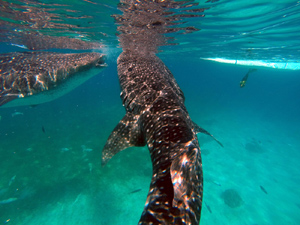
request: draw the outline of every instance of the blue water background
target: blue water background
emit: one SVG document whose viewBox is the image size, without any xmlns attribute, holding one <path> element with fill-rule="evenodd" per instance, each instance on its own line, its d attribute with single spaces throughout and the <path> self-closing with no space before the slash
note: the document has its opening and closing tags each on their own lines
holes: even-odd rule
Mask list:
<svg viewBox="0 0 300 225">
<path fill-rule="evenodd" d="M 125 113 L 120 100 L 115 60 L 111 59 L 107 69 L 78 88 L 57 100 L 34 107 L 24 107 L 1 109 L 1 147 L 2 189 L 6 189 L 12 177 L 17 176 L 9 188 L 18 188 L 2 194 L 2 198 L 16 197 L 21 199 L 9 204 L 1 205 L 2 221 L 10 219 L 17 224 L 25 224 L 29 220 L 39 224 L 43 217 L 47 224 L 55 224 L 62 220 L 67 224 L 77 224 L 78 218 L 69 218 L 75 211 L 82 220 L 82 224 L 129 224 L 123 219 L 128 216 L 131 224 L 136 224 L 142 210 L 148 190 L 151 176 L 151 165 L 149 156 L 146 148 L 129 149 L 114 157 L 105 168 L 101 168 L 101 150 L 111 131 Z M 210 132 L 226 146 L 222 148 L 205 135 L 199 135 L 200 144 L 204 153 L 203 158 L 205 201 L 211 208 L 212 214 L 203 205 L 202 224 L 238 224 L 242 221 L 246 224 L 281 224 L 285 221 L 295 225 L 299 221 L 299 190 L 297 186 L 300 171 L 297 165 L 300 158 L 299 121 L 300 78 L 296 71 L 261 69 L 251 74 L 244 88 L 239 88 L 239 82 L 247 72 L 248 68 L 202 61 L 196 63 L 180 58 L 176 61 L 161 57 L 174 74 L 186 97 L 186 105 L 193 120 Z M 221 193 L 228 188 L 237 189 L 245 204 L 237 209 L 232 209 L 222 202 Z M 251 142 L 258 143 L 263 152 L 251 152 L 244 147 Z M 94 150 L 90 152 L 83 152 L 82 145 Z M 254 198 L 260 205 L 248 206 Z M 287 208 L 288 213 L 280 214 L 282 207 Z M 24 114 L 12 117 L 13 112 L 21 112 Z M 269 193 L 263 193 L 260 189 L 261 184 Z M 138 189 L 142 190 L 131 195 L 130 192 Z M 74 203 L 79 204 L 80 210 L 74 207 Z M 89 163 L 94 167 L 90 172 Z M 84 196 L 90 200 L 79 199 Z M 274 203 L 279 204 L 273 210 Z M 55 220 L 48 218 L 55 215 Z M 62 148 L 71 149 L 65 152 Z M 247 174 L 250 170 L 255 174 Z M 67 212 L 69 205 L 73 207 Z M 227 218 L 221 212 L 226 212 Z M 40 213 L 41 208 L 46 212 Z"/>
<path fill-rule="evenodd" d="M 149 187 L 152 171 L 150 158 L 147 148 L 130 148 L 116 155 L 105 167 L 101 167 L 101 151 L 110 133 L 125 113 L 119 95 L 120 90 L 117 76 L 116 61 L 119 50 L 112 49 L 107 62 L 108 68 L 68 94 L 54 101 L 33 107 L 0 108 L 0 135 L 0 200 L 17 199 L 9 203 L 0 204 L 0 224 L 137 224 L 144 206 Z M 223 149 L 209 137 L 202 134 L 198 135 L 203 157 L 204 183 L 204 200 L 201 224 L 235 224 L 239 225 L 300 224 L 300 172 L 299 168 L 300 152 L 300 80 L 299 71 L 280 70 L 261 68 L 249 75 L 245 88 L 239 88 L 239 82 L 248 71 L 249 67 L 222 64 L 200 60 L 204 53 L 197 50 L 181 51 L 180 46 L 176 46 L 174 52 L 158 54 L 174 75 L 186 97 L 186 106 L 193 120 L 211 133 L 225 145 Z M 229 189 L 235 189 L 243 201 L 237 208 L 229 207 L 222 194 Z M 289 44 L 289 38 L 284 38 L 287 46 L 296 46 L 293 38 Z M 215 46 L 208 50 L 218 53 L 219 48 Z M 191 38 L 190 47 L 199 42 Z M 235 45 L 230 45 L 232 52 L 236 51 Z M 17 50 L 1 48 L 3 52 Z M 201 32 L 192 35 L 198 35 L 201 39 Z M 265 52 L 269 58 L 270 51 Z M 15 116 L 16 112 L 23 113 Z"/>
</svg>

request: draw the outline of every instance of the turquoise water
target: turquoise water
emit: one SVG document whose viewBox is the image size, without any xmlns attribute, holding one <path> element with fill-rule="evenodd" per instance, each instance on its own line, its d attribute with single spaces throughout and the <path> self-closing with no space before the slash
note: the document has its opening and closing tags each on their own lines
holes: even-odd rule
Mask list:
<svg viewBox="0 0 300 225">
<path fill-rule="evenodd" d="M 201 224 L 265 225 L 300 224 L 300 172 L 299 168 L 300 150 L 300 82 L 299 71 L 270 69 L 261 67 L 250 75 L 244 89 L 238 85 L 250 68 L 201 60 L 200 57 L 219 57 L 258 60 L 299 61 L 300 46 L 299 39 L 299 3 L 295 1 L 254 1 L 247 3 L 240 1 L 219 1 L 207 3 L 202 1 L 203 6 L 212 7 L 204 12 L 205 17 L 187 19 L 187 24 L 200 26 L 200 31 L 189 34 L 173 34 L 178 45 L 164 46 L 159 56 L 171 70 L 185 95 L 187 108 L 192 119 L 224 143 L 222 148 L 210 138 L 202 134 L 198 135 L 202 153 L 204 177 L 204 203 L 202 209 Z M 119 86 L 116 67 L 116 59 L 121 49 L 117 48 L 116 26 L 110 15 L 119 12 L 116 1 L 102 1 L 98 5 L 83 1 L 73 1 L 72 6 L 75 12 L 56 9 L 64 21 L 70 24 L 80 23 L 82 28 L 40 29 L 46 34 L 51 32 L 68 35 L 81 35 L 92 41 L 100 41 L 107 46 L 104 51 L 108 56 L 108 68 L 68 94 L 54 101 L 33 107 L 0 108 L 0 224 L 67 224 L 137 224 L 145 203 L 152 173 L 152 166 L 147 148 L 130 148 L 116 155 L 105 167 L 101 167 L 101 151 L 108 136 L 125 112 L 119 97 Z M 1 43 L 1 52 L 24 51 L 24 49 L 11 45 L 11 40 Z M 91 15 L 78 21 L 70 19 L 70 15 Z M 53 1 L 43 1 L 41 8 L 52 8 Z M 8 31 L 1 22 L 1 30 Z M 68 5 L 70 1 L 57 2 Z"/>
</svg>

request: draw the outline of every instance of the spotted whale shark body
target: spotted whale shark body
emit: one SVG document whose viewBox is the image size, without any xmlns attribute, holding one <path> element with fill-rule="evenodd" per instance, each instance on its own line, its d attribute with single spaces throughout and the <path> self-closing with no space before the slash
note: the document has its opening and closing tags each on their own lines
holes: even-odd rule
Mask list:
<svg viewBox="0 0 300 225">
<path fill-rule="evenodd" d="M 163 34 L 180 31 L 187 33 L 198 29 L 192 26 L 185 26 L 182 18 L 186 16 L 190 17 L 203 16 L 198 14 L 205 10 L 196 7 L 198 3 L 191 1 L 175 1 L 171 0 L 157 1 L 146 1 L 121 0 L 119 7 L 123 14 L 114 16 L 118 24 L 119 40 L 123 51 L 117 59 L 119 81 L 121 88 L 121 99 L 126 110 L 126 114 L 110 135 L 102 151 L 102 164 L 104 165 L 117 153 L 131 146 L 147 146 L 150 152 L 153 168 L 153 173 L 149 191 L 144 209 L 139 222 L 140 225 L 160 224 L 165 225 L 173 224 L 198 225 L 200 220 L 203 190 L 203 179 L 200 149 L 197 137 L 198 131 L 213 137 L 221 146 L 223 145 L 209 133 L 194 123 L 191 119 L 184 105 L 184 95 L 170 71 L 157 56 L 159 46 L 165 45 L 171 38 Z M 182 26 L 173 26 L 180 23 Z"/>
<path fill-rule="evenodd" d="M 109 159 L 118 152 L 130 146 L 148 146 L 151 156 L 153 167 L 153 173 L 150 188 L 145 207 L 140 220 L 139 224 L 199 224 L 203 190 L 202 183 L 203 182 L 200 150 L 196 134 L 197 129 L 191 120 L 184 105 L 184 96 L 170 71 L 158 57 L 154 54 L 145 56 L 129 52 L 123 52 L 118 59 L 118 74 L 121 87 L 121 97 L 126 110 L 126 114 L 113 131 L 107 141 L 102 154 L 102 163 L 106 164 Z"/>
<path fill-rule="evenodd" d="M 22 53 L 16 53 L 0 54 L 0 106 L 5 107 L 9 107 L 23 105 L 35 105 L 53 100 L 67 93 L 101 71 L 105 66 L 104 59 L 104 55 L 99 53 L 75 53 L 71 54 L 47 52 L 26 52 Z"/>
</svg>

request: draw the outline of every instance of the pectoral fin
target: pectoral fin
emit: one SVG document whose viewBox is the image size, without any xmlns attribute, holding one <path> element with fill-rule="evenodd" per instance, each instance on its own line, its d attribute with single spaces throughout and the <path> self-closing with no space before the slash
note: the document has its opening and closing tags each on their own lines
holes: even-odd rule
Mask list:
<svg viewBox="0 0 300 225">
<path fill-rule="evenodd" d="M 210 136 L 222 147 L 224 147 L 222 143 L 215 138 L 214 136 L 204 129 L 199 126 L 195 123 L 193 122 L 194 129 L 196 133 L 203 133 Z"/>
<path fill-rule="evenodd" d="M 129 147 L 136 146 L 144 146 L 146 143 L 141 129 L 139 123 L 139 119 L 136 119 L 131 113 L 127 113 L 114 129 L 110 135 L 103 149 L 102 154 L 102 165 L 104 166 L 114 155 L 123 150 Z"/>
</svg>

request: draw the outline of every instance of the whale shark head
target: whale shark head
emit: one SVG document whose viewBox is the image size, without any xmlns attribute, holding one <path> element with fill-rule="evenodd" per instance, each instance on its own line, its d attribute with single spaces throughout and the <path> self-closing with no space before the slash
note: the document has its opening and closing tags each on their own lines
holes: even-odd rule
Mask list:
<svg viewBox="0 0 300 225">
<path fill-rule="evenodd" d="M 23 53 L 12 53 L 0 55 L 0 107 L 11 107 L 25 105 L 35 105 L 51 101 L 66 94 L 92 77 L 98 74 L 106 67 L 104 55 L 99 53 L 77 53 L 71 54 L 47 52 L 27 52 Z"/>
</svg>

